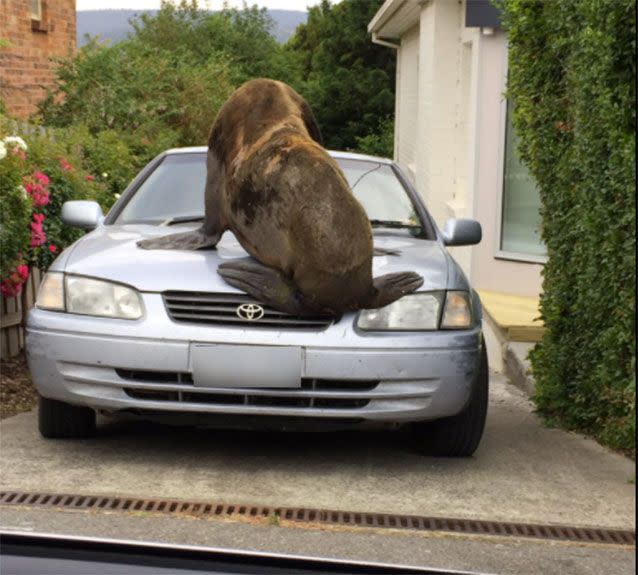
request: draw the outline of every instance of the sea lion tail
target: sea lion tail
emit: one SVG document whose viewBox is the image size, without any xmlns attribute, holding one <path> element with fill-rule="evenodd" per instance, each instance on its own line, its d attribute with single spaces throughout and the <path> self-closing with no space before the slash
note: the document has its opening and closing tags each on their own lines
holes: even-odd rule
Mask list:
<svg viewBox="0 0 638 575">
<path fill-rule="evenodd" d="M 208 248 L 214 248 L 220 239 L 220 235 L 206 235 L 201 228 L 193 231 L 178 233 L 150 239 L 138 241 L 137 244 L 140 248 L 150 250 L 154 249 L 177 250 L 196 250 Z"/>
</svg>

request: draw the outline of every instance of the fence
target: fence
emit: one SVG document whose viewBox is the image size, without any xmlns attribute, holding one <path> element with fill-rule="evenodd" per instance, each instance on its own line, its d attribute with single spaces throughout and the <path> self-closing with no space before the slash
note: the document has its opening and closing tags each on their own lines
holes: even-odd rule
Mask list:
<svg viewBox="0 0 638 575">
<path fill-rule="evenodd" d="M 23 304 L 27 311 L 33 306 L 42 275 L 39 269 L 34 268 L 29 276 L 28 280 L 23 287 L 23 292 L 17 298 L 5 298 L 0 295 L 0 358 L 7 359 L 16 355 L 24 348 L 24 340 L 23 315 L 26 319 L 26 312 L 23 314 Z"/>
</svg>

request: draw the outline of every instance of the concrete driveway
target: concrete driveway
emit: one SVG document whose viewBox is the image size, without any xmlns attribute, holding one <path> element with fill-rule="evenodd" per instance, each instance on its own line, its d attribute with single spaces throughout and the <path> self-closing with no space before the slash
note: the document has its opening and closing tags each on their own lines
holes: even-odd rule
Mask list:
<svg viewBox="0 0 638 575">
<path fill-rule="evenodd" d="M 37 415 L 33 412 L 7 419 L 0 424 L 0 445 L 2 460 L 0 485 L 3 489 L 94 494 L 117 494 L 214 500 L 227 502 L 277 506 L 293 506 L 484 519 L 626 528 L 635 528 L 635 463 L 577 435 L 542 426 L 525 396 L 499 375 L 492 376 L 490 413 L 483 442 L 473 458 L 464 460 L 427 458 L 412 452 L 404 436 L 399 433 L 376 433 L 296 434 L 228 432 L 177 428 L 135 423 L 106 423 L 96 439 L 77 441 L 44 440 L 37 434 Z"/>
</svg>

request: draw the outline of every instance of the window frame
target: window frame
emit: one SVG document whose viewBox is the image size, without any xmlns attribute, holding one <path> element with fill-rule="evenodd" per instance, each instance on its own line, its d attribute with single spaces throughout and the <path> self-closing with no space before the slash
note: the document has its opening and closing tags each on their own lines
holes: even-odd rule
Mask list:
<svg viewBox="0 0 638 575">
<path fill-rule="evenodd" d="M 43 13 L 43 0 L 29 0 L 29 11 L 31 20 L 41 21 Z M 32 10 L 34 2 L 36 3 L 39 12 L 34 12 Z"/>
<path fill-rule="evenodd" d="M 499 143 L 497 173 L 498 173 L 497 210 L 498 217 L 496 219 L 496 239 L 495 250 L 493 255 L 495 259 L 541 264 L 547 263 L 548 259 L 548 255 L 538 255 L 502 250 L 503 215 L 505 179 L 504 169 L 505 165 L 506 142 L 507 128 L 507 117 L 508 99 L 503 95 L 506 93 L 509 64 L 509 50 L 507 45 L 504 54 L 505 61 L 503 68 L 504 72 L 502 80 L 503 84 L 501 92 L 503 96 L 500 103 Z"/>
</svg>

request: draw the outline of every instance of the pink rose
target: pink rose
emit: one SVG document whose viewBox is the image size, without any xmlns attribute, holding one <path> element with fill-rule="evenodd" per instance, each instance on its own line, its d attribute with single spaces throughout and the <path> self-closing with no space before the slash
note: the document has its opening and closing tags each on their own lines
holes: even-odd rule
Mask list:
<svg viewBox="0 0 638 575">
<path fill-rule="evenodd" d="M 31 236 L 30 247 L 38 247 L 46 242 L 46 234 L 43 228 L 43 222 L 45 218 L 44 214 L 34 214 L 33 216 L 34 222 L 30 223 L 31 231 Z"/>
<path fill-rule="evenodd" d="M 36 172 L 29 178 L 24 178 L 24 186 L 25 190 L 30 197 L 35 207 L 41 207 L 49 204 L 50 200 L 50 196 L 48 188 L 49 180 L 48 176 L 41 172 Z"/>
<path fill-rule="evenodd" d="M 33 178 L 40 181 L 43 185 L 47 186 L 50 182 L 50 181 L 47 175 L 42 172 L 38 171 L 33 174 Z"/>
<path fill-rule="evenodd" d="M 50 244 L 52 245 L 49 245 L 49 250 L 52 254 L 53 253 L 57 252 L 57 246 L 53 245 L 55 244 Z"/>
<path fill-rule="evenodd" d="M 16 270 L 23 282 L 27 280 L 29 275 L 29 267 L 26 265 L 22 264 L 17 266 Z"/>
<path fill-rule="evenodd" d="M 8 298 L 15 297 L 20 293 L 22 288 L 22 284 L 17 285 L 12 282 L 8 280 L 5 280 L 0 283 L 0 292 L 3 296 Z"/>
<path fill-rule="evenodd" d="M 21 264 L 16 267 L 9 277 L 0 282 L 0 293 L 6 297 L 16 297 L 21 292 L 22 286 L 28 278 L 29 272 L 28 266 Z"/>
<path fill-rule="evenodd" d="M 40 207 L 48 205 L 50 201 L 50 196 L 48 191 L 44 190 L 40 190 L 32 194 L 32 199 L 34 206 Z"/>
</svg>

